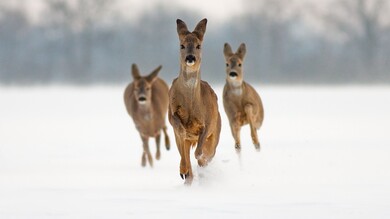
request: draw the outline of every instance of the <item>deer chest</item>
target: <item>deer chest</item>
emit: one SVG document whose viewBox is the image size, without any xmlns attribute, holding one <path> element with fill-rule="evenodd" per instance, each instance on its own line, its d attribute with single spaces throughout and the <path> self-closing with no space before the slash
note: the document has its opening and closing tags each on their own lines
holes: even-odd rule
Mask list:
<svg viewBox="0 0 390 219">
<path fill-rule="evenodd" d="M 187 133 L 193 135 L 199 135 L 200 131 L 204 125 L 203 124 L 201 121 L 200 116 L 201 116 L 199 112 L 195 109 L 193 107 L 190 111 L 190 109 L 187 109 L 181 106 L 178 106 L 176 112 L 176 113 L 180 120 Z"/>
</svg>

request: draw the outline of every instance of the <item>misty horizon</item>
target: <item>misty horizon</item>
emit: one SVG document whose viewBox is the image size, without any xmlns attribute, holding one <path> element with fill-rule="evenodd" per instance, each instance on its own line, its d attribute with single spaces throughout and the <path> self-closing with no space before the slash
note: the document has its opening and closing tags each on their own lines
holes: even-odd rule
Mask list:
<svg viewBox="0 0 390 219">
<path fill-rule="evenodd" d="M 32 22 L 28 10 L 28 4 L 23 7 L 8 6 L 2 2 L 0 12 L 0 65 L 0 84 L 124 84 L 130 80 L 130 65 L 136 62 L 145 73 L 159 65 L 164 65 L 160 76 L 169 82 L 177 76 L 179 70 L 178 59 L 179 46 L 175 23 L 176 18 L 181 18 L 187 22 L 190 29 L 203 17 L 208 17 L 206 12 L 200 9 L 188 10 L 183 5 L 156 1 L 140 11 L 135 20 L 131 21 L 124 12 L 118 12 L 117 7 L 124 1 L 72 1 L 59 0 L 55 1 L 40 1 L 43 5 L 38 16 L 46 19 L 36 23 Z M 247 12 L 240 14 L 233 14 L 231 19 L 209 19 L 203 47 L 202 78 L 217 83 L 224 83 L 225 79 L 224 59 L 222 52 L 225 41 L 236 47 L 243 42 L 247 44 L 248 52 L 244 63 L 245 79 L 263 84 L 302 84 L 389 83 L 390 53 L 390 16 L 385 13 L 390 4 L 382 0 L 348 0 L 318 5 L 303 3 L 298 7 L 296 1 L 292 3 L 266 0 L 255 2 L 244 0 L 238 1 Z M 224 9 L 233 10 L 223 6 L 214 14 L 223 14 Z"/>
</svg>

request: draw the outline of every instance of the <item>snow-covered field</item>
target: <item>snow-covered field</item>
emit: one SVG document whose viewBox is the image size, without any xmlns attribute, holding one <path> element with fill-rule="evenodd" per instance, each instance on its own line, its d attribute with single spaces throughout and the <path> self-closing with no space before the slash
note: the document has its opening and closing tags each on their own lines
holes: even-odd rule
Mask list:
<svg viewBox="0 0 390 219">
<path fill-rule="evenodd" d="M 141 167 L 141 141 L 132 122 L 126 113 L 122 98 L 123 87 L 101 87 L 79 88 L 68 87 L 0 88 L 0 219 L 24 218 L 28 219 L 57 218 L 238 218 L 370 218 L 390 218 L 390 87 L 257 87 L 265 107 L 265 121 L 259 133 L 262 149 L 260 153 L 256 152 L 250 140 L 249 127 L 245 126 L 242 131 L 242 156 L 240 162 L 233 148 L 233 141 L 221 100 L 222 87 L 215 88 L 220 100 L 219 106 L 223 122 L 221 137 L 216 156 L 212 163 L 204 169 L 197 168 L 195 159 L 191 159 L 196 177 L 191 187 L 184 186 L 179 174 L 179 156 L 174 141 L 172 127 L 168 126 L 173 148 L 169 151 L 162 150 L 162 160 L 155 162 L 154 169 Z M 155 152 L 154 141 L 151 141 L 152 151 Z"/>
</svg>

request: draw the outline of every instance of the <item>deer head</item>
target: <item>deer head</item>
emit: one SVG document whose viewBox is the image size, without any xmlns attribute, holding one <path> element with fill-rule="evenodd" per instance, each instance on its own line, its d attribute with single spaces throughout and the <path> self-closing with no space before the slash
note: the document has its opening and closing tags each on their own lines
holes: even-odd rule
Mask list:
<svg viewBox="0 0 390 219">
<path fill-rule="evenodd" d="M 227 43 L 225 43 L 224 46 L 224 54 L 226 62 L 226 66 L 227 80 L 229 83 L 235 86 L 239 86 L 242 84 L 243 78 L 243 61 L 246 51 L 246 47 L 244 43 L 241 44 L 235 53 L 232 52 L 232 50 L 231 46 Z"/>
<path fill-rule="evenodd" d="M 190 32 L 187 27 L 185 23 L 181 20 L 177 18 L 176 24 L 177 22 L 177 31 L 179 36 L 180 46 L 180 58 L 181 68 L 185 70 L 185 71 L 189 73 L 198 72 L 200 68 L 201 58 L 201 53 L 203 38 L 204 34 L 206 30 L 207 19 L 201 20 L 195 27 L 194 31 Z"/>
<path fill-rule="evenodd" d="M 140 105 L 148 105 L 151 103 L 152 91 L 152 85 L 155 80 L 157 77 L 158 73 L 161 69 L 162 67 L 161 65 L 159 66 L 148 75 L 143 77 L 141 76 L 138 68 L 136 64 L 132 64 L 132 73 L 134 81 L 134 91 L 135 97 L 137 101 Z"/>
</svg>

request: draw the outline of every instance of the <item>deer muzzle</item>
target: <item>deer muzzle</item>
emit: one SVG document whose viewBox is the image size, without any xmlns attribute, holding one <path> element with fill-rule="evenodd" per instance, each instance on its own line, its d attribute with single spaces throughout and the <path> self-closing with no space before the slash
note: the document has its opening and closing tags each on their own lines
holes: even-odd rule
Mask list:
<svg viewBox="0 0 390 219">
<path fill-rule="evenodd" d="M 238 75 L 236 72 L 231 72 L 230 71 L 229 76 L 231 79 L 236 79 Z"/>
<path fill-rule="evenodd" d="M 187 66 L 192 66 L 194 65 L 196 61 L 196 57 L 193 55 L 188 55 L 187 57 L 186 55 L 185 61 Z"/>
<path fill-rule="evenodd" d="M 147 99 L 145 98 L 147 97 L 141 96 L 138 98 L 138 102 L 141 104 L 145 104 Z"/>
</svg>

